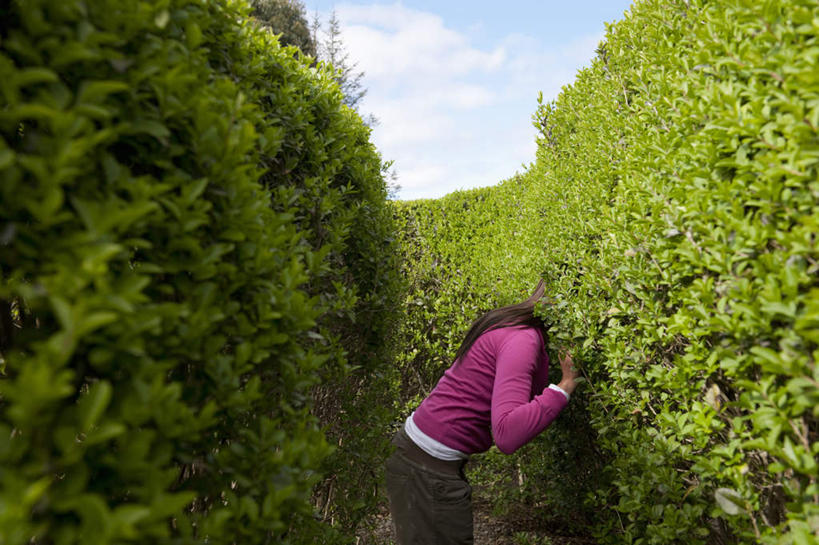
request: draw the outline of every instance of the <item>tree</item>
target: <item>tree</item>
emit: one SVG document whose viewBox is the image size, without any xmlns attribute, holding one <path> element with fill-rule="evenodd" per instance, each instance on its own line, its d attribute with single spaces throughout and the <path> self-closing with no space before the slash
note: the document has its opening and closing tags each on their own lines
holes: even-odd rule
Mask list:
<svg viewBox="0 0 819 545">
<path fill-rule="evenodd" d="M 317 12 L 314 16 L 312 23 L 308 25 L 304 4 L 299 0 L 251 0 L 252 15 L 260 24 L 279 36 L 280 43 L 297 46 L 306 55 L 311 56 L 332 66 L 336 73 L 335 77 L 344 95 L 344 104 L 358 111 L 358 105 L 367 92 L 363 85 L 364 72 L 357 70 L 358 62 L 352 62 L 341 38 L 341 24 L 334 9 L 324 29 L 321 23 Z M 378 121 L 371 115 L 365 121 L 370 126 Z"/>
<path fill-rule="evenodd" d="M 327 23 L 324 40 L 319 43 L 319 59 L 333 66 L 336 71 L 336 79 L 345 97 L 344 102 L 350 107 L 357 110 L 359 102 L 365 96 L 367 91 L 363 86 L 362 82 L 364 75 L 364 71 L 357 71 L 358 63 L 351 61 L 341 38 L 341 24 L 334 9 Z M 317 17 L 313 20 L 313 31 L 316 36 L 319 27 Z"/>
<path fill-rule="evenodd" d="M 279 43 L 296 46 L 306 55 L 332 66 L 336 80 L 344 96 L 343 103 L 360 113 L 365 124 L 370 127 L 378 125 L 378 119 L 372 114 L 363 115 L 358 109 L 361 101 L 368 91 L 363 85 L 364 72 L 357 70 L 358 62 L 352 62 L 341 37 L 341 23 L 334 9 L 324 28 L 317 12 L 308 26 L 304 4 L 299 0 L 250 0 L 252 10 L 251 15 L 261 25 L 279 36 Z M 391 160 L 385 164 L 384 174 L 389 188 L 389 198 L 396 199 L 401 186 L 397 182 L 397 174 Z"/>
<path fill-rule="evenodd" d="M 279 40 L 282 45 L 293 45 L 299 48 L 304 54 L 315 58 L 317 56 L 316 45 L 307 22 L 305 8 L 301 0 L 251 0 L 252 16 L 258 21 L 260 25 L 269 29 L 275 34 L 280 35 Z"/>
</svg>

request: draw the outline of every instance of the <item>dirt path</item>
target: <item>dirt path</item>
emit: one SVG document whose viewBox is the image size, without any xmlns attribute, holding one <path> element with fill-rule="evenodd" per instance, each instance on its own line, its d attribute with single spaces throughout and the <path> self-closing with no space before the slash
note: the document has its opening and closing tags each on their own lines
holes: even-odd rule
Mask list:
<svg viewBox="0 0 819 545">
<path fill-rule="evenodd" d="M 518 510 L 518 515 L 508 515 L 504 517 L 497 517 L 492 514 L 490 505 L 485 502 L 475 501 L 474 506 L 474 530 L 475 540 L 474 545 L 595 545 L 595 541 L 588 538 L 555 535 L 539 525 L 537 521 L 527 517 L 524 512 Z M 395 538 L 388 510 L 384 508 L 370 523 L 371 529 L 361 533 L 355 545 L 395 545 Z"/>
</svg>

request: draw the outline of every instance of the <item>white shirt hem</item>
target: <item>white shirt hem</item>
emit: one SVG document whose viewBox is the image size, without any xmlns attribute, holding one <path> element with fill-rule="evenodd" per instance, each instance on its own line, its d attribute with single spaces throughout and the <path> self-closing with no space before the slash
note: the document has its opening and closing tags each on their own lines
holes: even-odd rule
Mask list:
<svg viewBox="0 0 819 545">
<path fill-rule="evenodd" d="M 428 454 L 434 457 L 442 460 L 451 461 L 463 460 L 468 459 L 468 454 L 449 447 L 427 435 L 417 427 L 413 420 L 414 411 L 407 419 L 405 423 L 404 430 L 412 441 L 420 448 Z"/>
</svg>

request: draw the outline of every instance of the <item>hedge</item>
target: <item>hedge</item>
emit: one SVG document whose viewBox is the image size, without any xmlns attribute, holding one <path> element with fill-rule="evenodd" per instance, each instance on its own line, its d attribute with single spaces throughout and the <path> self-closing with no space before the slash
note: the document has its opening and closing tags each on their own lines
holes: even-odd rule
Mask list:
<svg viewBox="0 0 819 545">
<path fill-rule="evenodd" d="M 416 289 L 407 336 L 414 344 L 404 372 L 410 406 L 449 362 L 468 320 L 481 310 L 519 299 L 528 283 L 520 279 L 541 273 L 552 301 L 539 311 L 550 325 L 551 344 L 571 346 L 588 380 L 571 403 L 587 404 L 591 447 L 582 427 L 546 431 L 530 465 L 524 460 L 505 460 L 520 467 L 516 496 L 549 502 L 564 519 L 571 516 L 559 483 L 537 469 L 573 461 L 573 481 L 586 487 L 586 503 L 576 520 L 587 522 L 600 543 L 815 543 L 819 528 L 819 393 L 818 234 L 819 200 L 819 73 L 817 66 L 819 6 L 807 0 L 774 2 L 645 0 L 635 3 L 623 20 L 609 27 L 595 59 L 555 101 L 542 103 L 533 117 L 539 132 L 537 160 L 516 182 L 433 201 L 401 205 L 408 214 L 405 253 L 423 266 L 408 273 Z M 513 183 L 527 187 L 513 206 L 504 201 Z"/>
<path fill-rule="evenodd" d="M 379 158 L 359 117 L 345 106 L 330 73 L 247 23 L 248 6 L 228 0 L 109 1 L 19 0 L 5 4 L 0 22 L 0 334 L 0 534 L 2 543 L 291 543 L 330 540 L 327 528 L 316 523 L 310 498 L 323 470 L 353 471 L 334 454 L 312 412 L 316 383 L 346 376 L 355 364 L 372 373 L 386 364 L 398 288 L 392 225 Z M 334 401 L 360 408 L 363 418 L 378 418 L 356 392 L 341 392 Z M 366 492 L 353 488 L 344 492 L 353 499 Z"/>
<path fill-rule="evenodd" d="M 0 535 L 8 543 L 214 542 L 344 542 L 377 503 L 378 468 L 389 434 L 447 367 L 470 320 L 482 311 L 520 299 L 543 277 L 551 300 L 539 310 L 550 326 L 550 348 L 569 345 L 589 382 L 554 426 L 510 461 L 491 452 L 473 466 L 472 478 L 507 505 L 523 500 L 572 532 L 592 531 L 601 543 L 814 543 L 819 529 L 819 369 L 819 289 L 816 245 L 819 149 L 818 6 L 808 0 L 756 3 L 746 0 L 641 0 L 607 32 L 596 58 L 554 102 L 542 103 L 533 117 L 540 132 L 537 159 L 526 172 L 494 188 L 462 192 L 438 200 L 387 205 L 380 158 L 326 70 L 247 23 L 247 6 L 230 0 L 92 1 L 15 0 L 0 9 Z M 395 227 L 399 226 L 403 266 L 396 254 Z M 411 290 L 403 301 L 399 267 Z"/>
<path fill-rule="evenodd" d="M 586 201 L 596 233 L 571 275 L 580 281 L 576 289 L 557 289 L 572 310 L 562 332 L 582 344 L 588 355 L 593 419 L 600 446 L 613 457 L 606 470 L 611 484 L 596 491 L 593 504 L 616 515 L 598 533 L 602 542 L 669 543 L 714 540 L 773 543 L 810 543 L 819 528 L 817 473 L 819 397 L 815 300 L 817 292 L 815 236 L 818 198 L 816 187 L 819 147 L 816 103 L 819 80 L 815 67 L 819 8 L 813 2 L 652 2 L 636 2 L 627 18 L 610 29 L 596 62 L 553 104 L 539 109 L 543 132 L 539 156 L 557 179 L 575 176 L 598 188 Z M 603 93 L 591 108 L 576 108 L 590 86 Z M 600 126 L 609 133 L 601 145 Z M 576 217 L 587 220 L 581 205 Z"/>
</svg>

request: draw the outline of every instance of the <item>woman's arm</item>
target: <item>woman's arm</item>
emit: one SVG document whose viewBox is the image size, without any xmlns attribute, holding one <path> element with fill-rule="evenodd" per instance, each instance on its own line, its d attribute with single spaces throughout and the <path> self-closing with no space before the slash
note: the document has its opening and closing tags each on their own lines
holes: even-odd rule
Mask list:
<svg viewBox="0 0 819 545">
<path fill-rule="evenodd" d="M 494 442 L 503 453 L 510 454 L 528 442 L 545 429 L 552 422 L 568 403 L 566 397 L 559 391 L 547 388 L 530 400 L 533 379 L 543 350 L 542 341 L 537 331 L 530 329 L 510 330 L 508 335 L 502 342 L 496 356 L 496 372 L 493 389 L 491 408 L 491 420 Z M 566 384 L 573 391 L 574 385 L 572 379 L 572 385 Z"/>
</svg>

